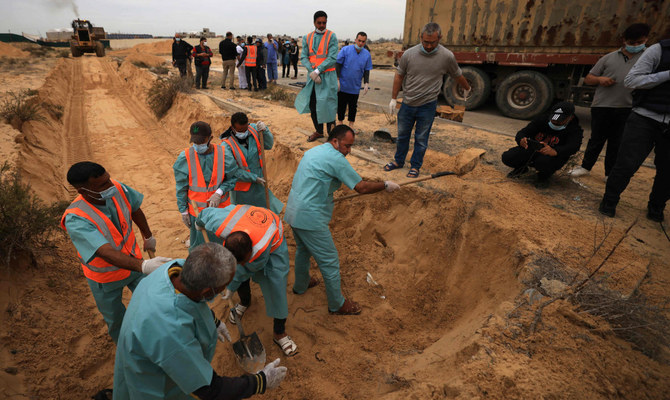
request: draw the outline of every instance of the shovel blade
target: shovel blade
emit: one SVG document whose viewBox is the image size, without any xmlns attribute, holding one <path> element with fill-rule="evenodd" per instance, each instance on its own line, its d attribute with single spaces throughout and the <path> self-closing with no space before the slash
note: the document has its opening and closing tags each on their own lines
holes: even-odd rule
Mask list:
<svg viewBox="0 0 670 400">
<path fill-rule="evenodd" d="M 263 369 L 266 361 L 266 355 L 265 350 L 260 340 L 255 332 L 251 333 L 253 334 L 242 336 L 238 342 L 233 343 L 233 349 L 236 357 L 242 369 L 248 373 L 254 374 Z"/>
</svg>

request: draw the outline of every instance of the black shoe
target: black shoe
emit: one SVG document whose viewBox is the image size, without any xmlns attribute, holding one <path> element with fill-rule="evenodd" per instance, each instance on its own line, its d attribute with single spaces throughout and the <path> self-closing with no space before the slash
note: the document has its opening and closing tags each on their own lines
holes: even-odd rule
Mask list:
<svg viewBox="0 0 670 400">
<path fill-rule="evenodd" d="M 235 87 L 231 87 L 230 90 L 235 90 L 236 88 Z"/>
<path fill-rule="evenodd" d="M 204 90 L 208 89 L 208 87 L 204 86 L 201 88 Z"/>
<path fill-rule="evenodd" d="M 519 167 L 514 169 L 507 174 L 508 179 L 509 178 L 517 178 L 529 171 L 529 168 L 526 166 L 522 166 L 524 167 Z"/>
<path fill-rule="evenodd" d="M 226 89 L 226 87 L 225 86 L 221 86 L 221 89 Z"/>
<path fill-rule="evenodd" d="M 616 203 L 603 199 L 600 204 L 599 207 L 599 212 L 604 215 L 610 217 L 615 217 L 617 203 Z"/>
<path fill-rule="evenodd" d="M 258 92 L 260 90 L 258 88 L 254 88 L 254 92 Z"/>
<path fill-rule="evenodd" d="M 660 207 L 652 205 L 651 203 L 648 203 L 648 207 L 647 218 L 653 221 L 658 222 L 663 222 L 664 220 L 664 206 L 660 206 Z"/>
<path fill-rule="evenodd" d="M 534 186 L 538 189 L 545 189 L 549 187 L 550 185 L 550 178 L 548 177 L 543 177 L 538 174 Z"/>
</svg>

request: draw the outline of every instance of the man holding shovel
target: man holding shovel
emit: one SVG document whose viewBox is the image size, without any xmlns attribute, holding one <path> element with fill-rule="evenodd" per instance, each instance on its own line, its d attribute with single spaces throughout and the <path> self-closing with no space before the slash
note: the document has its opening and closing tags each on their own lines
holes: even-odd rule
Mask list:
<svg viewBox="0 0 670 400">
<path fill-rule="evenodd" d="M 295 173 L 286 208 L 285 220 L 291 225 L 296 240 L 295 273 L 294 293 L 302 294 L 309 288 L 318 284 L 318 279 L 309 276 L 310 257 L 315 258 L 325 283 L 328 302 L 328 309 L 332 314 L 347 315 L 360 314 L 362 308 L 355 302 L 343 297 L 340 286 L 340 267 L 338 255 L 328 225 L 331 219 L 334 205 L 333 193 L 343 184 L 361 194 L 375 193 L 384 190 L 391 192 L 399 189 L 399 185 L 391 181 L 366 181 L 362 179 L 345 158 L 350 152 L 355 139 L 354 131 L 348 125 L 338 125 L 329 134 L 328 141 L 305 152 Z"/>
</svg>

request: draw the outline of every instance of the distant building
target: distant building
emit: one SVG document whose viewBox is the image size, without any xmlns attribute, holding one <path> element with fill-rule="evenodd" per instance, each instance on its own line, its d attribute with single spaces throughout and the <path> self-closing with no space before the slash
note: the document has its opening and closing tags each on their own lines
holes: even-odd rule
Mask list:
<svg viewBox="0 0 670 400">
<path fill-rule="evenodd" d="M 211 38 L 217 37 L 216 36 L 215 32 L 210 31 L 210 29 L 208 28 L 203 28 L 203 30 L 202 31 L 180 32 L 176 32 L 179 33 L 182 37 L 191 38 L 198 38 L 202 37 Z"/>
<path fill-rule="evenodd" d="M 70 40 L 70 39 L 73 34 L 73 30 L 71 29 L 57 29 L 49 31 L 46 32 L 46 36 L 47 40 L 52 41 L 66 41 Z"/>
<path fill-rule="evenodd" d="M 141 34 L 119 33 L 107 33 L 107 38 L 110 39 L 152 39 L 154 35 L 146 34 Z"/>
</svg>

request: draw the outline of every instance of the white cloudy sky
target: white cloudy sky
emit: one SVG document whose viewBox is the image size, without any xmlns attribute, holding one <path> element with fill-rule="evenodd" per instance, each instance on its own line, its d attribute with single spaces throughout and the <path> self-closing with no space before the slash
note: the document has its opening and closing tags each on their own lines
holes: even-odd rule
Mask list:
<svg viewBox="0 0 670 400">
<path fill-rule="evenodd" d="M 89 20 L 96 26 L 103 26 L 108 32 L 139 33 L 170 36 L 176 31 L 198 31 L 206 27 L 220 35 L 230 30 L 235 34 L 258 34 L 271 32 L 275 34 L 302 35 L 313 29 L 313 13 L 320 9 L 328 13 L 328 28 L 334 31 L 340 39 L 353 38 L 358 31 L 366 31 L 371 39 L 382 37 L 401 37 L 405 10 L 405 0 L 338 0 L 326 2 L 299 0 L 221 0 L 217 1 L 201 0 L 73 0 L 1 0 L 2 8 L 0 15 L 0 32 L 24 33 L 44 36 L 47 30 L 67 28 L 75 17 L 75 7 L 80 17 Z"/>
</svg>

